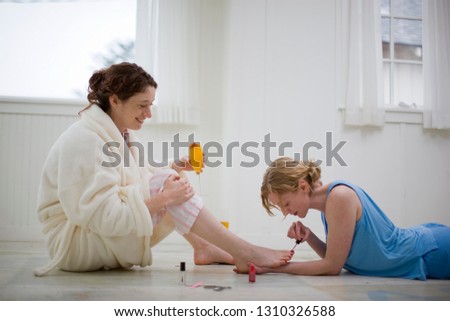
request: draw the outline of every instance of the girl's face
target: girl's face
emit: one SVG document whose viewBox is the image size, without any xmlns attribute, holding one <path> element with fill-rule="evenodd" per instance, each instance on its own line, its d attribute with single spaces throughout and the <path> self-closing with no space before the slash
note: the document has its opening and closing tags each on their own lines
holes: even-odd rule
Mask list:
<svg viewBox="0 0 450 321">
<path fill-rule="evenodd" d="M 110 97 L 110 102 L 111 108 L 110 115 L 113 121 L 121 132 L 123 132 L 127 129 L 137 130 L 141 129 L 145 119 L 152 117 L 151 108 L 155 98 L 156 91 L 155 87 L 148 86 L 144 92 L 138 93 L 123 101 L 119 99 L 115 94 Z"/>
<path fill-rule="evenodd" d="M 300 180 L 298 189 L 293 192 L 289 192 L 281 195 L 273 193 L 269 194 L 268 198 L 271 203 L 280 209 L 285 216 L 289 214 L 303 218 L 305 217 L 309 209 L 309 205 L 310 199 L 309 195 L 310 191 L 309 186 L 304 180 Z"/>
</svg>

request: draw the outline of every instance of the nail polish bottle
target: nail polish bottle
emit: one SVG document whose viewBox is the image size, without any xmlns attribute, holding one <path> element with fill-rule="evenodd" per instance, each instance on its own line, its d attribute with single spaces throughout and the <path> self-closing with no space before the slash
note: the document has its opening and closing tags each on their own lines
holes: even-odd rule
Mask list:
<svg viewBox="0 0 450 321">
<path fill-rule="evenodd" d="M 179 280 L 179 285 L 182 286 L 186 285 L 186 267 L 185 262 L 180 262 Z"/>
<path fill-rule="evenodd" d="M 248 276 L 249 274 L 249 282 L 253 283 L 254 282 L 256 281 L 256 272 L 254 264 L 250 264 L 249 269 Z"/>
</svg>

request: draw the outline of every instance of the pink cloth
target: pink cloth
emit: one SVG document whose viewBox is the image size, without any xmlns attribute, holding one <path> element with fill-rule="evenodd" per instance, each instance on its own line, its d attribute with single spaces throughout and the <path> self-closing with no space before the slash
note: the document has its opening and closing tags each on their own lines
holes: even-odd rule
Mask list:
<svg viewBox="0 0 450 321">
<path fill-rule="evenodd" d="M 203 201 L 196 193 L 191 199 L 179 205 L 170 205 L 162 209 L 156 213 L 151 213 L 152 221 L 154 226 L 156 226 L 168 212 L 175 225 L 176 230 L 182 235 L 189 232 L 197 217 L 200 211 L 204 207 Z M 154 174 L 149 180 L 150 197 L 159 194 L 163 189 L 164 184 L 167 178 L 171 175 L 178 175 L 176 171 L 172 169 L 162 169 Z"/>
</svg>

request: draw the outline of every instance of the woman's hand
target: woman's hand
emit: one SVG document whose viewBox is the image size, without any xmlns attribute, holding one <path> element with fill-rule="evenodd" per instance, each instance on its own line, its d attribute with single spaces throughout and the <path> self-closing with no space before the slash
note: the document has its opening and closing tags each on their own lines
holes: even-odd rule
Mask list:
<svg viewBox="0 0 450 321">
<path fill-rule="evenodd" d="M 309 237 L 311 233 L 310 229 L 304 225 L 299 221 L 293 223 L 292 224 L 288 231 L 287 236 L 292 239 L 299 240 L 302 242 L 306 241 Z"/>
<path fill-rule="evenodd" d="M 194 196 L 195 192 L 189 182 L 185 179 L 179 176 L 174 174 L 174 175 L 169 175 L 164 184 L 163 192 L 166 196 L 168 201 L 168 205 L 177 205 L 181 204 L 185 202 Z"/>
<path fill-rule="evenodd" d="M 193 171 L 193 168 L 189 162 L 189 160 L 188 156 L 184 156 L 180 159 L 175 161 L 174 162 L 172 165 L 172 169 L 173 169 L 179 173 L 182 171 Z"/>
<path fill-rule="evenodd" d="M 179 173 L 182 171 L 193 171 L 194 169 L 190 163 L 189 158 L 189 157 L 185 155 L 186 156 L 181 157 L 181 159 L 174 161 L 174 163 L 172 165 L 172 169 L 173 169 Z M 206 167 L 205 166 L 203 161 L 202 164 L 202 168 Z"/>
</svg>

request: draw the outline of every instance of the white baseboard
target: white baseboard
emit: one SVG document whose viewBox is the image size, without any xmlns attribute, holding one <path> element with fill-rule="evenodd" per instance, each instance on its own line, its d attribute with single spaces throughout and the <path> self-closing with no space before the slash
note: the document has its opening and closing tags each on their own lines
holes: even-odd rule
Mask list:
<svg viewBox="0 0 450 321">
<path fill-rule="evenodd" d="M 41 228 L 21 227 L 20 228 L 16 227 L 10 227 L 0 226 L 0 241 L 23 242 L 32 242 L 37 241 L 41 242 L 46 239 L 42 233 Z"/>
<path fill-rule="evenodd" d="M 0 227 L 0 242 L 44 242 L 45 238 L 40 228 L 24 228 Z M 248 241 L 256 245 L 274 249 L 289 250 L 296 244 L 291 240 L 287 239 L 285 235 L 266 235 L 248 234 L 246 235 L 238 235 L 243 239 Z M 173 232 L 165 239 L 160 243 L 169 246 L 173 245 L 180 246 L 189 246 L 186 240 L 177 232 Z M 301 259 L 313 259 L 317 256 L 309 246 L 305 244 L 301 244 L 296 247 L 296 254 L 295 256 Z"/>
</svg>

